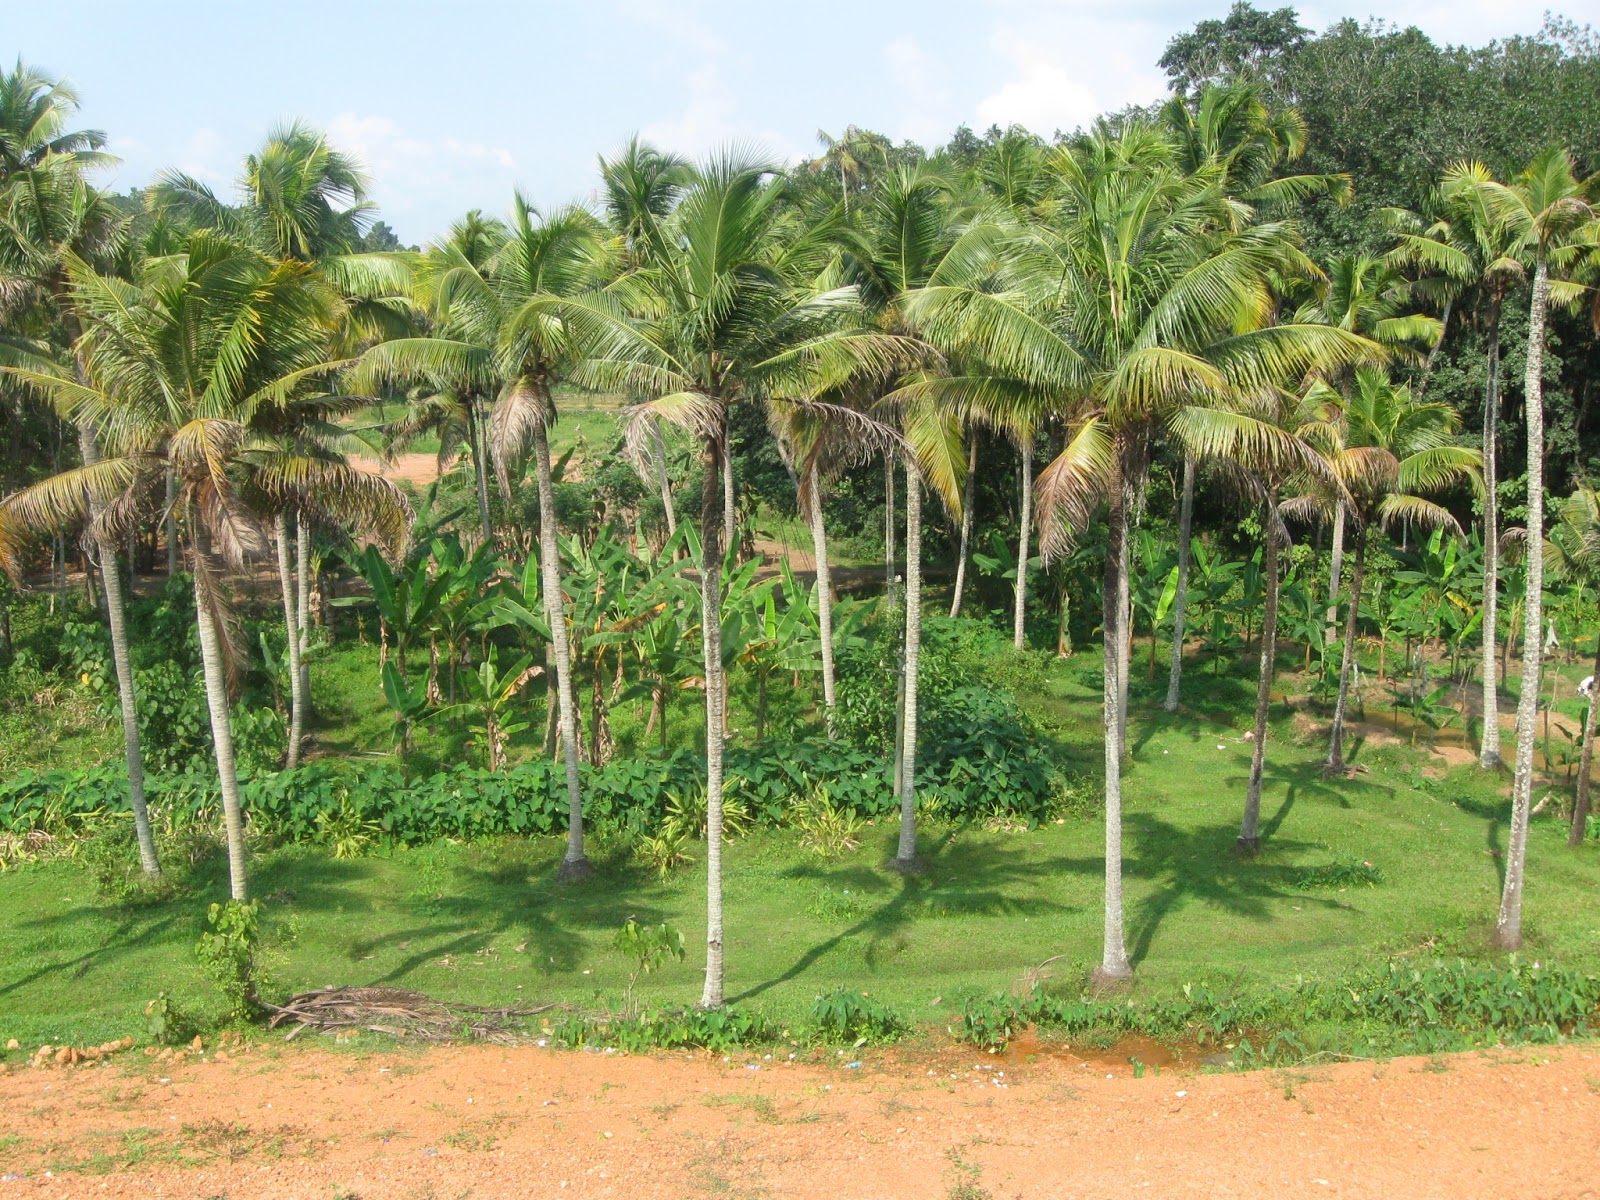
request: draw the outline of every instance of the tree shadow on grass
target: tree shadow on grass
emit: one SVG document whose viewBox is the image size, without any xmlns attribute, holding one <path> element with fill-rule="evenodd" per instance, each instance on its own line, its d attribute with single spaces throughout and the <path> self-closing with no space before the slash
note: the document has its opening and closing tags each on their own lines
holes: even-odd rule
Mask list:
<svg viewBox="0 0 1600 1200">
<path fill-rule="evenodd" d="M 576 970 L 587 947 L 584 931 L 616 929 L 631 915 L 647 923 L 661 923 L 669 914 L 655 902 L 665 887 L 643 870 L 607 861 L 597 862 L 595 875 L 577 887 L 555 884 L 554 875 L 562 849 L 548 850 L 527 842 L 485 848 L 476 861 L 454 864 L 448 895 L 413 897 L 426 915 L 439 917 L 353 943 L 349 952 L 354 960 L 390 948 L 410 949 L 410 942 L 424 942 L 373 983 L 393 983 L 430 962 L 480 952 L 497 938 L 511 936 L 527 944 L 528 959 L 550 972 Z"/>
<path fill-rule="evenodd" d="M 866 965 L 875 968 L 882 947 L 896 943 L 918 921 L 974 916 L 1021 915 L 1061 915 L 1078 911 L 1074 906 L 1040 898 L 1017 898 L 1004 888 L 1059 876 L 1063 871 L 1080 872 L 1098 865 L 1064 858 L 1023 862 L 1000 845 L 964 840 L 943 830 L 935 837 L 919 837 L 924 869 L 914 874 L 901 876 L 859 865 L 802 864 L 780 872 L 780 877 L 848 888 L 866 896 L 889 891 L 889 898 L 846 928 L 810 946 L 781 974 L 756 984 L 730 998 L 730 1002 L 746 1001 L 803 975 L 837 947 L 859 937 L 867 936 Z M 894 852 L 893 835 L 885 833 L 884 857 Z"/>
<path fill-rule="evenodd" d="M 1241 858 L 1234 853 L 1238 828 L 1228 823 L 1195 828 L 1179 826 L 1142 813 L 1128 821 L 1135 851 L 1123 864 L 1126 874 L 1156 883 L 1156 890 L 1132 907 L 1138 931 L 1129 956 L 1136 966 L 1148 956 L 1154 937 L 1167 918 L 1184 905 L 1197 901 L 1254 921 L 1276 920 L 1269 902 L 1291 900 L 1333 910 L 1345 910 L 1352 906 L 1336 900 L 1316 897 L 1293 887 L 1299 876 L 1297 867 L 1265 858 Z M 1277 841 L 1272 850 L 1279 853 L 1315 849 L 1311 843 Z M 1273 819 L 1280 824 L 1293 798 L 1287 799 Z"/>
<path fill-rule="evenodd" d="M 65 959 L 40 963 L 31 971 L 0 987 L 0 997 L 20 991 L 52 975 L 68 975 L 74 979 L 83 979 L 99 967 L 108 965 L 120 956 L 165 940 L 186 923 L 176 915 L 161 916 L 145 922 L 132 915 L 126 915 L 111 935 L 103 937 L 99 945 L 79 955 Z M 91 919 L 103 919 L 106 907 L 89 910 L 77 910 L 69 914 L 44 918 L 24 923 L 22 929 L 55 929 L 64 923 L 86 922 Z"/>
</svg>

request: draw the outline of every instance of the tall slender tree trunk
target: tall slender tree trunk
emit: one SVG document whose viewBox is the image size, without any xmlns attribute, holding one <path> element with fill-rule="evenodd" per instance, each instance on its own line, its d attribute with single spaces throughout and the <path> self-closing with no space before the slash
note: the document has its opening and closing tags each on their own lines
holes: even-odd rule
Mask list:
<svg viewBox="0 0 1600 1200">
<path fill-rule="evenodd" d="M 886 574 L 886 598 L 892 607 L 896 591 L 896 563 L 895 476 L 896 456 L 892 450 L 885 450 L 885 552 Z"/>
<path fill-rule="evenodd" d="M 722 866 L 724 717 L 723 710 L 720 586 L 722 557 L 718 503 L 718 484 L 721 471 L 720 453 L 726 442 L 722 436 L 707 437 L 702 452 L 701 536 L 702 540 L 701 583 L 703 648 L 706 704 L 707 808 L 707 957 L 701 1008 L 719 1008 L 723 1004 L 725 973 L 723 926 Z M 725 431 L 726 409 L 721 418 Z"/>
<path fill-rule="evenodd" d="M 1129 560 L 1133 522 L 1129 510 L 1130 506 L 1125 504 L 1121 567 L 1118 575 L 1119 635 L 1118 701 L 1117 740 L 1119 754 L 1124 762 L 1129 761 L 1128 730 L 1129 695 L 1133 630 L 1131 599 L 1131 568 Z"/>
<path fill-rule="evenodd" d="M 1269 726 L 1270 696 L 1274 673 L 1279 601 L 1278 487 L 1274 484 L 1268 490 L 1265 566 L 1267 588 L 1260 641 L 1260 665 L 1256 703 L 1252 763 L 1245 807 L 1237 847 L 1242 852 L 1252 854 L 1260 849 L 1259 825 L 1265 755 Z"/>
<path fill-rule="evenodd" d="M 890 866 L 903 873 L 915 872 L 921 865 L 916 853 L 916 802 L 918 673 L 920 661 L 921 525 L 922 486 L 914 464 L 908 459 L 906 465 L 906 520 L 905 673 L 902 764 L 900 774 L 900 825 L 897 855 Z"/>
<path fill-rule="evenodd" d="M 811 468 L 809 518 L 813 543 L 816 574 L 816 588 L 822 667 L 825 727 L 830 740 L 834 735 L 836 684 L 833 639 L 831 578 L 819 474 L 814 463 Z"/>
<path fill-rule="evenodd" d="M 209 574 L 197 570 L 195 591 L 197 622 L 204 682 L 223 806 L 231 898 L 238 901 L 247 900 L 247 887 L 243 808 L 237 780 L 221 634 L 215 623 L 213 612 L 220 609 L 220 597 L 210 596 Z M 203 544 L 196 550 L 203 552 Z"/>
<path fill-rule="evenodd" d="M 1543 418 L 1542 379 L 1549 287 L 1547 259 L 1542 248 L 1538 256 L 1532 290 L 1524 388 L 1527 444 L 1526 585 L 1521 675 L 1517 713 L 1515 770 L 1512 789 L 1512 822 L 1507 850 L 1503 895 L 1492 940 L 1494 945 L 1506 951 L 1518 949 L 1522 939 L 1522 905 L 1531 798 L 1536 717 L 1542 662 L 1543 506 Z"/>
<path fill-rule="evenodd" d="M 1586 712 L 1580 760 L 1578 784 L 1572 820 L 1569 832 L 1569 846 L 1576 848 L 1581 845 L 1586 835 L 1588 818 L 1591 811 L 1590 786 L 1590 777 L 1593 755 L 1597 710 L 1600 705 L 1600 686 L 1592 688 Z M 1593 677 L 1600 681 L 1600 633 L 1597 633 L 1597 644 Z"/>
<path fill-rule="evenodd" d="M 133 675 L 125 617 L 125 604 L 119 570 L 114 550 L 102 541 L 99 548 L 114 664 L 117 680 L 129 780 L 130 803 L 142 869 L 149 875 L 159 875 L 160 867 L 147 808 L 142 767 L 142 750 L 138 725 L 137 693 Z"/>
<path fill-rule="evenodd" d="M 1020 650 L 1024 648 L 1027 586 L 1027 568 L 1032 517 L 1033 481 L 1033 435 L 1031 429 L 1021 440 L 1021 524 L 1016 572 L 1016 588 L 1014 604 L 1013 639 L 1014 648 Z"/>
<path fill-rule="evenodd" d="M 547 427 L 543 421 L 535 421 L 533 433 L 539 503 L 540 572 L 547 619 L 551 630 L 551 648 L 556 678 L 559 733 L 564 762 L 568 802 L 568 845 L 557 874 L 558 881 L 577 881 L 592 875 L 592 867 L 585 853 L 581 790 L 578 767 L 579 743 L 570 646 L 560 574 L 554 495 Z M 547 412 L 550 398 L 545 397 Z"/>
<path fill-rule="evenodd" d="M 280 512 L 275 519 L 275 527 L 280 585 L 285 621 L 290 691 L 290 728 L 285 764 L 286 769 L 292 770 L 298 767 L 303 733 L 303 717 L 300 642 L 296 612 L 296 595 L 290 560 L 290 535 L 286 513 Z"/>
<path fill-rule="evenodd" d="M 1325 623 L 1324 646 L 1331 645 L 1337 636 L 1338 602 L 1342 581 L 1343 560 L 1347 509 L 1343 501 L 1336 501 L 1332 535 L 1332 544 L 1330 562 L 1329 599 Z"/>
<path fill-rule="evenodd" d="M 488 457 L 483 427 L 483 421 L 476 394 L 469 394 L 467 398 L 468 432 L 471 443 L 476 496 L 479 511 L 481 536 L 485 545 L 493 541 L 493 531 L 487 482 Z"/>
<path fill-rule="evenodd" d="M 1485 486 L 1484 515 L 1484 553 L 1481 643 L 1483 724 L 1480 751 L 1480 766 L 1486 769 L 1499 766 L 1501 762 L 1496 661 L 1498 609 L 1499 528 L 1497 490 L 1497 428 L 1499 401 L 1499 329 L 1502 298 L 1498 287 L 1491 299 L 1489 318 L 1489 342 L 1483 428 L 1482 461 Z"/>
<path fill-rule="evenodd" d="M 1190 566 L 1194 491 L 1195 461 L 1193 455 L 1186 454 L 1184 459 L 1182 493 L 1180 505 L 1178 539 L 1178 574 L 1173 606 L 1173 629 L 1168 692 L 1164 704 L 1165 711 L 1175 713 L 1180 705 L 1183 656 L 1186 637 L 1186 608 Z"/>
<path fill-rule="evenodd" d="M 976 490 L 976 474 L 978 443 L 978 432 L 976 427 L 968 426 L 969 445 L 967 474 L 964 484 L 959 549 L 950 617 L 954 618 L 960 615 L 969 556 Z"/>
<path fill-rule="evenodd" d="M 302 737 L 305 718 L 311 712 L 311 700 L 309 651 L 311 564 L 310 527 L 303 515 L 296 515 L 296 633 L 298 644 L 298 670 Z"/>
<path fill-rule="evenodd" d="M 1356 635 L 1359 607 L 1364 579 L 1364 553 L 1367 537 L 1367 530 L 1364 523 L 1356 529 L 1356 558 L 1348 603 L 1339 684 L 1331 732 L 1329 755 L 1324 768 L 1331 772 L 1344 771 L 1343 746 L 1343 731 L 1351 672 L 1356 646 Z"/>
<path fill-rule="evenodd" d="M 147 875 L 159 875 L 160 868 L 147 808 L 142 767 L 142 748 L 138 722 L 138 701 L 125 620 L 125 605 L 115 546 L 99 536 L 100 506 L 91 493 L 88 504 L 90 529 L 100 561 L 119 698 L 129 779 L 130 808 L 134 819 L 136 838 L 142 868 Z M 79 425 L 78 431 L 80 453 L 85 466 L 97 464 L 99 456 L 92 432 L 86 425 Z M 92 570 L 86 556 L 86 571 Z"/>
<path fill-rule="evenodd" d="M 677 518 L 673 501 L 670 476 L 668 469 L 664 434 L 659 419 L 652 421 L 652 450 L 658 481 L 661 500 L 664 508 L 665 518 L 669 538 L 675 535 L 677 530 Z"/>
<path fill-rule="evenodd" d="M 723 544 L 725 548 L 734 548 L 736 535 L 736 503 L 734 469 L 732 457 L 731 434 L 725 419 L 721 455 L 723 524 Z"/>
<path fill-rule="evenodd" d="M 1103 593 L 1104 661 L 1103 709 L 1105 760 L 1105 876 L 1103 960 L 1094 974 L 1101 983 L 1128 979 L 1132 974 L 1124 939 L 1122 881 L 1122 805 L 1121 782 L 1122 758 L 1119 728 L 1121 717 L 1121 678 L 1125 641 L 1123 623 L 1122 587 L 1127 568 L 1127 516 L 1122 445 L 1114 448 L 1113 478 L 1108 489 L 1108 540 Z"/>
<path fill-rule="evenodd" d="M 167 543 L 167 575 L 170 580 L 178 572 L 179 549 L 175 508 L 176 492 L 176 480 L 174 472 L 169 469 L 166 473 L 166 502 L 165 535 Z"/>
</svg>

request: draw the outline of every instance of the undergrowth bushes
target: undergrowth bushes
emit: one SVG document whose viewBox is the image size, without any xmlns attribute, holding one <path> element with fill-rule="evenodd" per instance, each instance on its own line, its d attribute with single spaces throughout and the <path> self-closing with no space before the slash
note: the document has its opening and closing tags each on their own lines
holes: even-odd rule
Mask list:
<svg viewBox="0 0 1600 1200">
<path fill-rule="evenodd" d="M 564 776 L 550 760 L 538 759 L 495 772 L 466 765 L 409 780 L 395 764 L 325 760 L 287 771 L 263 772 L 240 784 L 247 813 L 258 836 L 329 845 L 344 858 L 379 840 L 412 844 L 443 837 L 469 839 L 502 835 L 545 835 L 563 830 L 567 814 Z M 821 791 L 834 809 L 871 819 L 895 809 L 885 762 L 867 751 L 815 742 L 728 749 L 725 790 L 755 825 L 787 824 L 791 811 Z M 959 819 L 1001 811 L 1037 821 L 1050 814 L 1071 785 L 1045 762 L 985 759 L 975 750 L 973 759 L 960 754 L 919 772 L 919 786 L 936 812 Z M 81 836 L 105 816 L 127 811 L 126 769 L 107 766 L 82 770 L 22 771 L 0 783 L 0 831 L 19 837 L 37 830 L 56 836 Z M 669 755 L 616 759 L 599 769 L 584 768 L 585 818 L 592 823 L 620 825 L 641 834 L 658 830 L 675 804 L 691 807 L 704 790 L 704 758 L 682 749 Z M 150 805 L 178 815 L 205 820 L 220 805 L 213 776 L 197 771 L 148 777 Z"/>
<path fill-rule="evenodd" d="M 1243 996 L 1188 984 L 1172 998 L 1138 1003 L 1084 997 L 1062 998 L 1037 989 L 1022 997 L 993 997 L 967 1001 L 952 1031 L 959 1039 L 983 1048 L 1001 1049 L 1025 1026 L 1072 1036 L 1133 1034 L 1231 1050 L 1234 1063 L 1301 1059 L 1317 1052 L 1369 1055 L 1444 1052 L 1496 1042 L 1549 1043 L 1566 1036 L 1591 1037 L 1600 1026 L 1600 977 L 1513 958 L 1506 968 L 1456 961 L 1415 965 L 1393 962 L 1331 981 L 1301 980 L 1293 988 Z"/>
</svg>

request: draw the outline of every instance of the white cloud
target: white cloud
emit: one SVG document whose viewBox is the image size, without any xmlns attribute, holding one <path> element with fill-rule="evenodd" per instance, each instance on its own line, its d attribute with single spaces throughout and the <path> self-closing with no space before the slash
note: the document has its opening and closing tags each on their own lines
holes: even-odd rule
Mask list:
<svg viewBox="0 0 1600 1200">
<path fill-rule="evenodd" d="M 374 197 L 386 217 L 411 218 L 420 212 L 463 211 L 474 207 L 495 208 L 509 206 L 517 163 L 510 151 L 503 147 L 453 138 L 430 140 L 409 135 L 391 118 L 347 112 L 338 114 L 326 124 L 329 142 L 359 157 L 373 179 Z"/>
<path fill-rule="evenodd" d="M 976 104 L 978 125 L 1019 123 L 1044 136 L 1090 124 L 1096 116 L 1136 103 L 1150 103 L 1165 94 L 1165 77 L 1154 64 L 1174 27 L 1171 15 L 1162 16 L 1152 4 L 1131 0 L 1119 11 L 1095 0 L 1068 0 L 1026 4 L 993 0 L 1000 17 L 989 43 L 1006 67 L 1003 83 Z"/>
</svg>

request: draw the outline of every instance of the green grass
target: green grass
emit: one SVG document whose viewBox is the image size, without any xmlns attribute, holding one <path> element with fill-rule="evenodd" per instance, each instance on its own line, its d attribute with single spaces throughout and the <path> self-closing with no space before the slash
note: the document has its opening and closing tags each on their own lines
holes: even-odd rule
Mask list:
<svg viewBox="0 0 1600 1200">
<path fill-rule="evenodd" d="M 1127 931 L 1141 991 L 1167 992 L 1189 981 L 1263 988 L 1399 955 L 1487 957 L 1486 936 L 1498 902 L 1507 825 L 1507 777 L 1464 768 L 1439 778 L 1422 751 L 1354 744 L 1353 760 L 1369 769 L 1353 781 L 1323 781 L 1321 739 L 1297 746 L 1287 713 L 1272 734 L 1260 858 L 1243 862 L 1230 854 L 1247 780 L 1251 744 L 1241 739 L 1251 684 L 1242 673 L 1209 678 L 1197 670 L 1189 680 L 1197 706 L 1223 719 L 1168 715 L 1136 688 L 1126 798 Z M 826 864 L 801 851 L 790 833 L 761 831 L 726 850 L 728 997 L 786 1021 L 801 1019 L 817 994 L 846 985 L 915 1020 L 945 1024 L 963 996 L 1003 992 L 1048 957 L 1057 979 L 1077 980 L 1099 959 L 1103 827 L 1091 814 L 1023 833 L 938 826 L 923 833 L 929 872 L 906 880 L 883 870 L 894 832 L 880 822 L 853 855 Z M 310 846 L 265 850 L 253 860 L 252 891 L 265 898 L 276 994 L 327 984 L 393 984 L 476 1004 L 619 999 L 629 971 L 611 941 L 625 917 L 672 922 L 686 933 L 691 954 L 638 983 L 641 999 L 688 1003 L 699 997 L 705 852 L 663 882 L 632 864 L 621 847 L 597 842 L 598 877 L 576 888 L 554 885 L 558 839 L 427 846 L 341 862 Z M 69 861 L 27 866 L 0 876 L 0 1041 L 91 1043 L 142 1030 L 141 1008 L 160 989 L 203 1016 L 220 1009 L 193 960 L 206 903 L 226 894 L 221 864 L 198 867 L 191 893 L 169 904 L 128 908 L 99 897 L 84 871 Z M 1575 967 L 1600 968 L 1600 855 L 1566 849 L 1558 821 L 1537 818 L 1530 843 L 1526 908 L 1529 954 Z M 1092 774 L 1101 755 L 1096 654 L 1050 666 L 1045 690 L 1028 701 L 1073 768 Z M 330 696 L 370 684 L 369 666 L 335 657 L 320 668 Z M 356 714 L 351 739 L 381 736 L 376 708 Z"/>
</svg>

